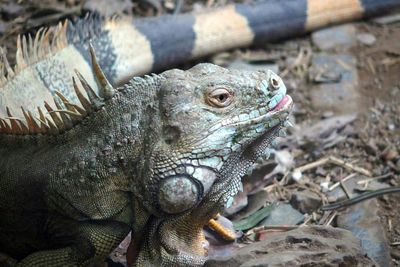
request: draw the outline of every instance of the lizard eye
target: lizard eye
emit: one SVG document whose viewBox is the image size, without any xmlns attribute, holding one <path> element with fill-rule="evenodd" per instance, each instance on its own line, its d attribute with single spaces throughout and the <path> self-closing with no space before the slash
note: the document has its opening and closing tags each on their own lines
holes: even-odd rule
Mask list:
<svg viewBox="0 0 400 267">
<path fill-rule="evenodd" d="M 221 108 L 229 106 L 232 102 L 233 98 L 233 94 L 227 90 L 225 89 L 219 88 L 209 92 L 206 98 L 208 104 L 212 105 L 212 106 Z"/>
</svg>

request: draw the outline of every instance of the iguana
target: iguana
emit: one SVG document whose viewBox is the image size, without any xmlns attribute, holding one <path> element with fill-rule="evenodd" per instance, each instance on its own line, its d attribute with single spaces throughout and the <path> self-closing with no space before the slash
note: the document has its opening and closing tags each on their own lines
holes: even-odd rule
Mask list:
<svg viewBox="0 0 400 267">
<path fill-rule="evenodd" d="M 8 126 L 2 120 L 0 142 L 0 214 L 0 247 L 3 253 L 20 260 L 17 266 L 85 266 L 103 260 L 131 229 L 140 249 L 136 265 L 141 266 L 170 266 L 203 265 L 202 228 L 241 188 L 240 178 L 270 144 L 271 140 L 279 134 L 293 104 L 281 79 L 270 71 L 249 72 L 228 70 L 211 64 L 200 64 L 187 71 L 172 70 L 156 75 L 133 79 L 115 90 L 106 79 L 94 58 L 94 72 L 99 82 L 100 95 L 96 94 L 78 71 L 79 82 L 74 80 L 74 87 L 82 107 L 73 104 L 61 95 L 64 107 L 53 111 L 46 117 L 42 112 L 38 120 L 28 115 L 25 122 L 16 119 Z M 8 133 L 27 131 L 19 137 Z M 40 130 L 40 135 L 29 134 Z M 82 87 L 86 91 L 87 99 L 82 92 Z M 68 129 L 67 124 L 72 122 L 72 128 Z"/>
<path fill-rule="evenodd" d="M 139 251 L 136 263 L 139 266 L 163 265 L 168 266 L 202 265 L 205 259 L 201 231 L 203 225 L 227 204 L 240 188 L 240 178 L 269 145 L 272 139 L 280 134 L 293 103 L 279 77 L 271 72 L 230 71 L 210 64 L 199 65 L 187 71 L 171 70 L 158 75 L 135 78 L 116 88 L 130 77 L 167 68 L 188 59 L 227 49 L 301 33 L 332 23 L 355 19 L 398 6 L 400 1 L 338 1 L 327 3 L 316 1 L 287 1 L 269 1 L 231 6 L 207 13 L 194 15 L 167 16 L 133 21 L 109 20 L 102 22 L 94 17 L 73 23 L 66 22 L 58 27 L 39 31 L 33 40 L 22 37 L 18 41 L 17 64 L 15 68 L 10 67 L 4 54 L 0 77 L 1 81 L 0 100 L 3 117 L 0 121 L 0 251 L 19 261 L 17 266 L 86 266 L 102 260 L 123 238 L 131 228 Z M 48 115 L 40 107 L 44 101 Z M 299 18 L 291 23 L 287 16 Z M 320 14 L 331 15 L 325 20 Z"/>
</svg>

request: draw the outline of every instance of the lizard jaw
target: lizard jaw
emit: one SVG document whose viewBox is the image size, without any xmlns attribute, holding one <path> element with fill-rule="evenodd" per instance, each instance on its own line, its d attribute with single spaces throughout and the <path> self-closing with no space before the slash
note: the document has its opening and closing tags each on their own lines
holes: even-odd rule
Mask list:
<svg viewBox="0 0 400 267">
<path fill-rule="evenodd" d="M 241 121 L 239 120 L 239 116 L 237 116 L 233 119 L 229 121 L 222 123 L 222 125 L 227 126 L 244 127 L 254 125 L 273 120 L 277 117 L 282 113 L 284 113 L 289 112 L 292 108 L 293 104 L 293 100 L 292 99 L 289 95 L 285 95 L 278 104 L 277 104 L 272 108 L 266 111 L 265 113 L 255 117 Z"/>
<path fill-rule="evenodd" d="M 293 104 L 293 101 L 290 95 L 285 95 L 282 99 L 275 107 L 270 110 L 270 112 L 274 112 L 278 111 L 282 109 L 286 110 L 290 109 Z"/>
<path fill-rule="evenodd" d="M 277 104 L 265 114 L 252 119 L 251 122 L 260 124 L 276 119 L 279 120 L 264 131 L 260 136 L 245 145 L 242 155 L 246 155 L 241 159 L 247 162 L 247 170 L 251 168 L 256 160 L 258 158 L 264 154 L 265 150 L 275 138 L 279 136 L 279 132 L 284 126 L 284 122 L 287 121 L 287 116 L 293 107 L 293 100 L 289 95 L 285 95 L 278 104 Z M 240 168 L 228 175 L 232 177 L 229 181 L 232 189 L 221 196 L 220 201 L 224 202 L 226 208 L 233 203 L 233 198 L 243 187 L 241 183 L 241 178 L 246 173 L 242 173 Z M 241 123 L 249 123 L 248 121 Z"/>
</svg>

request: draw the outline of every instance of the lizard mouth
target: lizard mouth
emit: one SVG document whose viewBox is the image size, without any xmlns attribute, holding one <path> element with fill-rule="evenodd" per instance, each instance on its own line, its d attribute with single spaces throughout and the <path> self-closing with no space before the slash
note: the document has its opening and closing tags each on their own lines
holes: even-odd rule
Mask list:
<svg viewBox="0 0 400 267">
<path fill-rule="evenodd" d="M 264 114 L 250 121 L 251 124 L 257 124 L 276 119 L 279 121 L 269 126 L 270 130 L 267 130 L 266 134 L 271 134 L 271 130 L 272 132 L 275 128 L 279 128 L 277 126 L 284 121 L 288 119 L 286 115 L 282 117 L 281 114 L 286 113 L 287 113 L 291 110 L 293 106 L 293 102 L 292 98 L 288 95 L 285 95 L 279 103 L 274 107 Z"/>
<path fill-rule="evenodd" d="M 282 110 L 286 110 L 290 109 L 293 103 L 293 102 L 292 98 L 288 95 L 285 95 L 281 101 L 273 108 L 270 111 L 270 112 L 274 112 Z"/>
<path fill-rule="evenodd" d="M 267 110 L 265 110 L 262 114 L 255 117 L 246 118 L 245 120 L 240 121 L 240 115 L 233 119 L 227 123 L 223 123 L 224 126 L 236 126 L 243 127 L 255 125 L 264 123 L 265 122 L 269 122 L 275 119 L 281 120 L 286 120 L 286 118 L 281 118 L 279 119 L 280 115 L 280 114 L 288 112 L 292 109 L 293 104 L 293 100 L 292 99 L 289 95 L 285 95 L 282 99 L 276 106 L 271 109 Z M 271 125 L 270 128 L 274 127 L 276 124 L 275 125 Z"/>
</svg>

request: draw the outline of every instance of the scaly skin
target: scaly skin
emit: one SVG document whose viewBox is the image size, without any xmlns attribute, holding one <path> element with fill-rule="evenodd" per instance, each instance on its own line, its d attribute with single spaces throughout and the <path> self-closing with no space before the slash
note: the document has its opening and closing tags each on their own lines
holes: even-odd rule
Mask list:
<svg viewBox="0 0 400 267">
<path fill-rule="evenodd" d="M 232 71 L 210 64 L 200 64 L 187 71 L 171 70 L 155 76 L 134 79 L 118 89 L 110 99 L 104 101 L 103 107 L 92 113 L 71 129 L 57 136 L 33 135 L 16 136 L 7 134 L 0 134 L 0 252 L 18 260 L 17 266 L 87 266 L 103 260 L 132 228 L 139 251 L 136 266 L 200 266 L 206 261 L 202 241 L 202 227 L 241 189 L 240 179 L 257 158 L 263 154 L 273 138 L 277 136 L 288 116 L 292 102 L 281 79 L 271 72 Z"/>
</svg>

